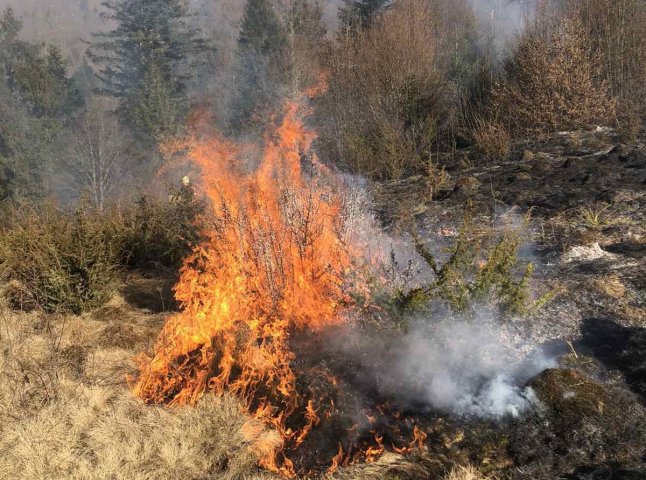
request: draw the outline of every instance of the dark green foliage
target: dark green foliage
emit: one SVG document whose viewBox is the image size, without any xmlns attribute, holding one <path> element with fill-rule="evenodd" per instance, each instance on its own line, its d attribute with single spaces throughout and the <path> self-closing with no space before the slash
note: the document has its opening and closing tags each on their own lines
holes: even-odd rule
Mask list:
<svg viewBox="0 0 646 480">
<path fill-rule="evenodd" d="M 102 67 L 98 75 L 101 92 L 119 99 L 123 117 L 146 139 L 153 142 L 161 135 L 176 133 L 184 118 L 188 107 L 186 89 L 192 66 L 206 50 L 206 46 L 196 30 L 191 27 L 187 3 L 180 0 L 112 0 L 101 3 L 109 11 L 108 15 L 117 25 L 113 31 L 106 33 L 96 33 L 89 52 L 90 59 Z"/>
<path fill-rule="evenodd" d="M 72 82 L 67 78 L 66 69 L 66 63 L 57 47 L 49 46 L 43 55 L 41 46 L 22 41 L 18 38 L 22 28 L 22 22 L 14 16 L 13 9 L 9 8 L 4 11 L 0 23 L 0 69 L 3 79 L 13 94 L 18 96 L 33 115 L 40 117 L 58 117 L 71 113 L 81 105 L 81 99 Z"/>
<path fill-rule="evenodd" d="M 358 27 L 363 28 L 370 27 L 375 16 L 383 12 L 393 3 L 392 0 L 345 0 L 339 11 L 339 17 L 343 30 L 348 31 Z"/>
<path fill-rule="evenodd" d="M 41 149 L 37 120 L 31 118 L 20 103 L 12 96 L 10 91 L 4 84 L 0 84 L 0 135 L 0 200 L 17 199 L 40 196 L 44 179 L 43 165 L 38 153 Z"/>
<path fill-rule="evenodd" d="M 126 268 L 135 268 L 143 271 L 176 270 L 200 239 L 196 218 L 204 212 L 204 204 L 196 198 L 191 187 L 185 187 L 173 195 L 171 201 L 155 202 L 143 199 L 128 209 L 107 209 L 102 212 L 89 208 L 85 199 L 73 215 L 49 206 L 14 208 L 8 203 L 0 213 L 0 284 L 4 285 L 2 293 L 12 307 L 26 310 L 41 309 L 50 312 L 69 312 L 78 314 L 97 307 L 109 300 L 116 288 L 120 274 Z"/>
<path fill-rule="evenodd" d="M 296 95 L 313 86 L 319 84 L 321 76 L 321 63 L 328 46 L 328 41 L 326 37 L 327 30 L 320 5 L 310 0 L 294 0 L 287 14 L 286 28 L 287 32 L 287 53 L 285 60 L 285 69 L 289 76 L 288 83 L 292 90 L 289 94 Z"/>
<path fill-rule="evenodd" d="M 23 25 L 10 8 L 5 10 L 0 19 L 0 200 L 9 199 L 41 198 L 46 192 L 49 162 L 62 150 L 64 126 L 83 101 L 66 75 L 66 64 L 57 48 L 50 46 L 43 55 L 42 48 L 18 39 Z"/>
<path fill-rule="evenodd" d="M 285 75 L 283 64 L 286 45 L 286 33 L 271 2 L 267 0 L 248 0 L 245 6 L 240 33 L 238 40 L 237 94 L 234 102 L 231 123 L 233 128 L 253 127 L 263 123 L 257 119 L 267 119 L 271 110 L 276 107 L 281 97 L 281 87 L 284 83 Z"/>
</svg>

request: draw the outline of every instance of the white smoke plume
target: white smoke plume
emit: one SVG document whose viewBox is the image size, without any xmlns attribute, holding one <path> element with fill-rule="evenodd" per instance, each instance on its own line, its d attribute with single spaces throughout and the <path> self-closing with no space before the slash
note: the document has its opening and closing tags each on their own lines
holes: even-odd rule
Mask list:
<svg viewBox="0 0 646 480">
<path fill-rule="evenodd" d="M 512 41 L 515 36 L 522 31 L 528 19 L 536 8 L 537 0 L 469 0 L 469 3 L 479 20 L 484 41 L 490 42 L 498 56 L 503 57 Z"/>
<path fill-rule="evenodd" d="M 474 416 L 482 418 L 499 418 L 518 415 L 532 406 L 534 399 L 531 389 L 525 387 L 527 381 L 544 370 L 556 365 L 556 361 L 528 337 L 522 321 L 503 320 L 495 308 L 486 304 L 475 306 L 467 313 L 458 316 L 439 304 L 428 305 L 434 308 L 424 317 L 420 315 L 407 319 L 408 327 L 405 332 L 395 333 L 390 329 L 374 332 L 371 328 L 350 330 L 332 336 L 333 349 L 341 348 L 343 356 L 356 365 L 363 383 L 400 403 L 402 408 L 412 407 L 439 411 L 461 416 Z M 345 176 L 344 180 L 350 192 L 346 215 L 352 243 L 362 246 L 368 257 L 378 259 L 377 264 L 391 259 L 396 265 L 385 265 L 393 277 L 387 279 L 393 290 L 407 291 L 433 281 L 433 273 L 417 252 L 411 239 L 391 236 L 382 230 L 371 213 L 371 201 L 361 177 Z M 503 229 L 521 230 L 524 224 L 523 217 L 514 209 L 496 212 L 495 221 Z M 426 231 L 426 237 L 433 238 L 427 245 L 440 260 L 447 255 L 442 250 L 455 240 Z M 522 246 L 525 256 L 533 257 L 532 244 Z M 343 345 L 338 347 L 340 337 Z"/>
<path fill-rule="evenodd" d="M 427 403 L 434 408 L 460 415 L 498 418 L 507 415 L 516 416 L 531 405 L 533 398 L 531 390 L 523 387 L 526 381 L 547 368 L 554 366 L 554 361 L 544 356 L 540 350 L 519 338 L 515 338 L 493 318 L 479 318 L 471 319 L 449 318 L 438 323 L 416 322 L 408 334 L 404 336 L 395 357 L 392 372 L 396 379 L 404 379 L 404 397 L 412 393 L 416 397 L 408 399 Z"/>
<path fill-rule="evenodd" d="M 391 330 L 373 331 L 354 329 L 332 333 L 328 347 L 341 353 L 347 368 L 355 372 L 353 383 L 357 389 L 371 395 L 375 392 L 402 411 L 435 412 L 470 418 L 500 419 L 504 417 L 515 417 L 535 406 L 535 397 L 527 382 L 545 369 L 556 366 L 556 361 L 539 347 L 524 339 L 522 334 L 503 324 L 493 316 L 482 315 L 475 318 L 458 317 L 447 314 L 442 320 L 416 319 L 406 333 L 395 333 Z"/>
</svg>

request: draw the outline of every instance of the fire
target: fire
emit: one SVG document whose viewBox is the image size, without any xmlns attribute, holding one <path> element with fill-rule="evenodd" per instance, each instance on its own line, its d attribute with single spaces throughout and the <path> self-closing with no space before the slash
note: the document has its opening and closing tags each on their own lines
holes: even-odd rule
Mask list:
<svg viewBox="0 0 646 480">
<path fill-rule="evenodd" d="M 308 473 L 293 463 L 294 452 L 305 443 L 312 430 L 331 417 L 336 408 L 334 397 L 308 387 L 299 386 L 293 366 L 297 356 L 289 342 L 303 331 L 314 336 L 323 329 L 346 323 L 342 310 L 353 303 L 345 291 L 347 275 L 362 255 L 357 248 L 344 241 L 343 209 L 344 197 L 343 187 L 318 161 L 311 148 L 315 135 L 306 128 L 303 119 L 307 112 L 298 102 L 287 102 L 282 123 L 266 136 L 262 148 L 236 144 L 216 134 L 204 138 L 195 136 L 173 149 L 186 151 L 186 157 L 201 170 L 201 188 L 210 202 L 211 212 L 205 233 L 206 240 L 185 260 L 175 292 L 182 311 L 167 321 L 155 344 L 152 355 L 140 357 L 140 370 L 133 392 L 147 402 L 175 405 L 195 404 L 206 393 L 236 395 L 252 418 L 272 427 L 282 440 L 281 444 L 271 441 L 262 446 L 261 466 L 289 477 Z M 344 455 L 341 444 L 336 455 L 320 460 L 333 468 L 358 458 L 373 460 L 384 450 L 382 437 L 375 434 L 375 440 L 360 451 Z M 324 372 L 319 377 L 333 389 L 339 388 L 337 378 Z M 244 168 L 245 160 L 255 154 L 260 156 L 259 166 L 248 170 Z"/>
</svg>

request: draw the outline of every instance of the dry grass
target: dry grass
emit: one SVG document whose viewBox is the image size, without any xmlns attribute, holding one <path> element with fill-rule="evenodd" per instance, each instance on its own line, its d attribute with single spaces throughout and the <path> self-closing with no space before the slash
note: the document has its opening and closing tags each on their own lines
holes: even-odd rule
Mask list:
<svg viewBox="0 0 646 480">
<path fill-rule="evenodd" d="M 486 159 L 492 161 L 501 161 L 506 160 L 509 156 L 511 148 L 511 136 L 507 128 L 502 123 L 491 121 L 487 121 L 483 119 L 477 119 L 475 123 L 476 125 L 472 135 L 475 146 Z"/>
<path fill-rule="evenodd" d="M 126 374 L 134 372 L 133 354 L 142 347 L 140 342 L 129 343 L 131 349 L 119 348 L 103 341 L 109 322 L 104 318 L 51 316 L 3 312 L 0 316 L 0 478 L 25 479 L 206 479 L 210 478 L 227 479 L 261 478 L 257 472 L 257 460 L 253 452 L 253 439 L 244 439 L 243 426 L 250 426 L 235 401 L 229 398 L 219 399 L 210 396 L 203 399 L 196 408 L 167 408 L 146 406 L 132 395 L 125 381 Z M 134 335 L 143 338 L 151 337 L 151 328 L 146 325 L 153 317 L 129 310 L 129 324 Z M 113 309 L 123 318 L 125 305 L 113 305 Z M 119 322 L 120 318 L 112 318 L 112 324 Z M 260 435 L 264 435 L 262 428 L 256 428 Z"/>
<path fill-rule="evenodd" d="M 460 466 L 451 470 L 451 472 L 443 480 L 493 480 L 492 477 L 485 476 L 472 466 Z"/>
<path fill-rule="evenodd" d="M 279 478 L 258 468 L 258 452 L 262 446 L 277 441 L 276 434 L 242 414 L 236 399 L 207 396 L 195 407 L 170 408 L 146 405 L 133 396 L 126 382 L 126 375 L 136 373 L 134 356 L 148 347 L 164 321 L 164 314 L 153 315 L 128 306 L 121 297 L 117 297 L 94 313 L 81 316 L 46 315 L 41 312 L 17 313 L 0 308 L 0 478 L 34 480 L 142 480 L 157 479 L 208 480 L 275 480 Z M 427 458 L 406 458 L 393 454 L 386 454 L 376 462 L 345 468 L 326 478 L 338 480 L 359 479 L 426 479 L 429 471 L 440 471 L 444 466 Z"/>
</svg>

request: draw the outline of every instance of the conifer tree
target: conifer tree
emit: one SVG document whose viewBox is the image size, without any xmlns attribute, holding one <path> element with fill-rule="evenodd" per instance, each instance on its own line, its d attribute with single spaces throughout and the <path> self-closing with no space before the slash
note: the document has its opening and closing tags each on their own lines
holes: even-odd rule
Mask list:
<svg viewBox="0 0 646 480">
<path fill-rule="evenodd" d="M 119 99 L 121 113 L 128 124 L 144 137 L 153 141 L 160 135 L 172 133 L 182 122 L 187 110 L 187 83 L 191 75 L 191 68 L 206 49 L 205 42 L 191 25 L 187 2 L 183 0 L 107 0 L 102 3 L 111 19 L 116 23 L 116 28 L 110 32 L 93 34 L 94 40 L 89 50 L 90 59 L 101 66 L 98 76 L 100 92 Z"/>
<path fill-rule="evenodd" d="M 67 78 L 65 62 L 59 50 L 51 45 L 44 54 L 41 45 L 34 45 L 20 39 L 22 23 L 9 7 L 0 17 L 0 120 L 0 199 L 32 199 L 44 196 L 47 192 L 46 182 L 51 164 L 64 148 L 63 134 L 65 126 L 81 102 L 71 80 Z"/>
<path fill-rule="evenodd" d="M 289 94 L 297 94 L 318 83 L 321 70 L 321 62 L 326 44 L 326 29 L 320 5 L 309 0 L 293 0 L 287 16 L 288 55 L 286 59 L 286 67 L 289 73 Z"/>
<path fill-rule="evenodd" d="M 238 69 L 237 74 L 238 92 L 233 104 L 232 125 L 235 129 L 256 126 L 263 122 L 259 120 L 272 109 L 281 95 L 281 88 L 285 80 L 284 58 L 286 42 L 286 34 L 274 6 L 269 0 L 248 0 L 245 6 L 240 34 L 238 40 Z"/>
<path fill-rule="evenodd" d="M 356 28 L 365 28 L 370 27 L 375 17 L 391 6 L 393 0 L 345 0 L 339 11 L 339 18 L 341 22 L 342 31 L 350 31 Z"/>
</svg>

